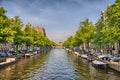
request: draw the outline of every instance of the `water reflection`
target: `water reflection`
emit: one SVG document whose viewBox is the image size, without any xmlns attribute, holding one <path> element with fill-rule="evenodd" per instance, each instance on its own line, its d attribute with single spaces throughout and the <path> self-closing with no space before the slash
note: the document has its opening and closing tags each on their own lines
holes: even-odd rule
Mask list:
<svg viewBox="0 0 120 80">
<path fill-rule="evenodd" d="M 35 73 L 35 76 L 30 79 L 33 80 L 37 80 L 35 79 L 41 80 L 39 79 L 46 80 L 73 80 L 77 77 L 76 76 L 74 73 L 74 68 L 71 64 L 71 62 L 70 62 L 66 53 L 63 49 L 55 49 L 51 51 L 49 56 L 48 57 L 46 61 L 46 63 L 43 68 L 44 69 L 40 70 L 36 75 Z"/>
<path fill-rule="evenodd" d="M 32 57 L 30 58 L 22 59 L 18 62 L 15 64 L 10 66 L 3 69 L 0 69 L 0 80 L 119 80 L 120 78 L 120 73 L 115 71 L 111 69 L 105 70 L 98 70 L 91 66 L 91 63 L 88 63 L 86 60 L 82 59 L 78 59 L 80 58 L 75 55 L 70 53 L 68 53 L 63 49 L 54 49 L 47 53 L 41 54 L 37 56 Z"/>
<path fill-rule="evenodd" d="M 41 68 L 41 65 L 42 67 L 45 63 L 44 62 L 47 55 L 47 53 L 43 53 L 45 54 L 41 54 L 37 56 L 35 56 L 30 58 L 22 59 L 18 62 L 15 64 L 10 66 L 3 69 L 0 69 L 0 80 L 14 80 L 23 79 L 21 80 L 25 79 L 28 79 L 31 75 L 32 77 L 34 73 L 35 74 L 37 70 L 37 69 Z"/>
</svg>

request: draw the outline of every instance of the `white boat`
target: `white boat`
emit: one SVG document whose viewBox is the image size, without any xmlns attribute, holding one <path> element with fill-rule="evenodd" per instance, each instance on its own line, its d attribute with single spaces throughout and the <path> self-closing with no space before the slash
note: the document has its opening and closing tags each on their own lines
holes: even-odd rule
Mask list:
<svg viewBox="0 0 120 80">
<path fill-rule="evenodd" d="M 99 55 L 98 58 L 101 59 L 105 57 L 109 57 L 109 55 Z"/>
<path fill-rule="evenodd" d="M 34 51 L 33 54 L 36 55 L 38 54 L 37 51 Z"/>
<path fill-rule="evenodd" d="M 87 59 L 88 55 L 87 57 L 87 54 L 81 54 L 81 56 L 80 54 L 81 58 Z"/>
<path fill-rule="evenodd" d="M 80 56 L 79 52 L 74 52 L 74 54 L 77 54 L 75 55 Z"/>
<path fill-rule="evenodd" d="M 94 60 L 93 62 L 92 60 L 92 65 L 97 68 L 103 69 L 107 69 L 108 65 L 108 64 L 100 61 Z"/>
<path fill-rule="evenodd" d="M 0 64 L 0 68 L 5 68 L 3 67 L 8 66 L 16 62 L 17 61 L 19 61 L 15 58 L 7 58 L 5 62 L 1 62 Z"/>
<path fill-rule="evenodd" d="M 33 53 L 27 53 L 23 56 L 26 57 L 30 57 L 34 55 Z"/>
</svg>

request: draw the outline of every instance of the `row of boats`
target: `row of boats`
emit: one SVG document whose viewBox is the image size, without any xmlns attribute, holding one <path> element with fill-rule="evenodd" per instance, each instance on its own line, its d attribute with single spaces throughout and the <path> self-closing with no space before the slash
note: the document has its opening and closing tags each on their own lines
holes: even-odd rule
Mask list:
<svg viewBox="0 0 120 80">
<path fill-rule="evenodd" d="M 25 58 L 29 58 L 42 53 L 50 50 L 52 48 L 43 48 L 45 49 L 37 50 L 30 51 L 26 50 L 21 50 L 19 54 L 13 55 L 14 56 L 4 57 L 0 58 L 2 61 L 1 63 L 0 61 L 0 68 L 3 68 L 10 65 L 15 63 L 16 62 L 20 60 L 18 59 Z"/>
<path fill-rule="evenodd" d="M 114 62 L 118 64 L 119 69 L 116 71 L 120 71 L 120 56 L 112 56 L 107 54 L 103 54 L 98 52 L 91 52 L 83 53 L 82 49 L 81 51 L 80 49 L 79 52 L 71 49 L 69 48 L 65 48 L 67 51 L 75 54 L 80 57 L 80 58 L 85 59 L 89 62 L 91 62 L 92 66 L 95 66 L 93 67 L 100 69 L 98 68 L 102 69 L 106 69 L 110 66 L 108 65 L 112 65 L 113 62 L 114 64 Z M 114 68 L 115 68 L 115 67 L 114 66 Z"/>
</svg>

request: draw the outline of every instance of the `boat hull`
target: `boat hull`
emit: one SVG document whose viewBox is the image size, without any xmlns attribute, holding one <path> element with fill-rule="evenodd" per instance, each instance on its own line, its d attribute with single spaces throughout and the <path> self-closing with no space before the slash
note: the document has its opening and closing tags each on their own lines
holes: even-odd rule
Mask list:
<svg viewBox="0 0 120 80">
<path fill-rule="evenodd" d="M 100 61 L 92 61 L 92 66 L 96 67 L 94 68 L 103 69 L 107 69 L 108 68 L 108 64 Z"/>
<path fill-rule="evenodd" d="M 11 61 L 5 62 L 0 63 L 0 68 L 4 68 L 17 62 L 19 60 L 17 59 Z"/>
</svg>

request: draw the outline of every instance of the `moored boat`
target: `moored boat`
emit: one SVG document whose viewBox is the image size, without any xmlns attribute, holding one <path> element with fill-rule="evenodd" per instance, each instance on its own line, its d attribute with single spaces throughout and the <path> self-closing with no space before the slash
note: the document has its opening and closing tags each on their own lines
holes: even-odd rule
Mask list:
<svg viewBox="0 0 120 80">
<path fill-rule="evenodd" d="M 81 58 L 87 59 L 88 58 L 87 54 L 81 54 L 81 56 L 80 54 Z"/>
<path fill-rule="evenodd" d="M 93 63 L 92 64 L 95 68 L 106 69 L 108 68 L 108 64 L 107 63 L 95 60 L 91 62 Z"/>
<path fill-rule="evenodd" d="M 34 55 L 35 54 L 29 53 L 27 53 L 23 56 L 26 57 L 30 57 Z"/>
<path fill-rule="evenodd" d="M 75 55 L 80 56 L 79 52 L 74 52 Z"/>
<path fill-rule="evenodd" d="M 8 66 L 18 61 L 16 58 L 7 58 L 5 62 L 1 62 L 0 64 L 0 68 L 5 68 L 3 67 Z"/>
</svg>

